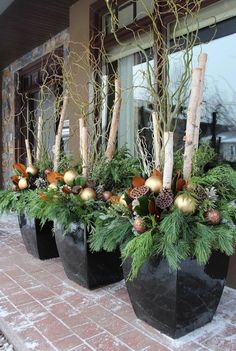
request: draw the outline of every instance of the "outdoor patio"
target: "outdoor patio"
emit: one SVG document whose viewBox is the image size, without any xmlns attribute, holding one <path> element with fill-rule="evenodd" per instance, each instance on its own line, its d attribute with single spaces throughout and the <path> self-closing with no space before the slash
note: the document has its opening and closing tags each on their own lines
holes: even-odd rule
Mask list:
<svg viewBox="0 0 236 351">
<path fill-rule="evenodd" d="M 5 216 L 0 218 L 0 328 L 14 345 L 16 351 L 25 351 L 29 350 L 42 351 L 87 351 L 91 350 L 102 351 L 158 351 L 177 350 L 186 351 L 219 350 L 232 351 L 236 350 L 236 291 L 226 288 L 216 315 L 213 322 L 202 328 L 177 341 L 173 341 L 139 320 L 135 316 L 123 281 L 91 292 L 70 281 L 66 277 L 59 259 L 40 261 L 30 256 L 26 251 L 21 238 L 16 216 Z"/>
</svg>

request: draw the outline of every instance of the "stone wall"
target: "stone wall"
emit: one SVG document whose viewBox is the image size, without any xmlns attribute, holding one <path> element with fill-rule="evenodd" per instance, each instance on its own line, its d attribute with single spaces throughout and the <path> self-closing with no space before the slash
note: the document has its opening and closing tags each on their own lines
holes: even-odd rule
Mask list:
<svg viewBox="0 0 236 351">
<path fill-rule="evenodd" d="M 33 50 L 17 60 L 9 66 L 4 69 L 2 73 L 2 150 L 2 154 L 1 171 L 3 182 L 3 186 L 6 187 L 9 183 L 9 179 L 11 175 L 12 169 L 12 164 L 14 163 L 15 151 L 15 144 L 14 140 L 15 136 L 14 118 L 15 114 L 15 77 L 16 72 L 44 56 L 59 47 L 63 45 L 66 50 L 69 44 L 69 31 L 65 30 L 54 37 L 42 45 L 34 49 Z"/>
</svg>

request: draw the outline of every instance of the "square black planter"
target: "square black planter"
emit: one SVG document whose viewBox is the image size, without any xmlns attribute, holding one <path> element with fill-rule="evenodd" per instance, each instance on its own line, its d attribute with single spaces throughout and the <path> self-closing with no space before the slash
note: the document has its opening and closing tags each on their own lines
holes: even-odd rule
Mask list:
<svg viewBox="0 0 236 351">
<path fill-rule="evenodd" d="M 94 289 L 106 285 L 117 282 L 123 279 L 123 274 L 121 265 L 120 252 L 119 250 L 109 253 L 104 251 L 100 252 L 91 252 L 87 241 L 88 237 L 88 231 L 79 223 L 75 223 L 71 225 L 71 230 L 65 234 L 63 229 L 60 225 L 56 224 L 55 233 L 56 241 L 60 257 L 66 274 L 69 279 L 88 289 Z"/>
<path fill-rule="evenodd" d="M 26 248 L 27 252 L 33 256 L 42 260 L 54 258 L 59 256 L 56 244 L 55 237 L 53 233 L 53 221 L 48 221 L 41 227 L 39 219 L 31 219 L 23 214 L 18 217 L 20 229 L 24 244 Z"/>
<path fill-rule="evenodd" d="M 207 264 L 202 266 L 197 263 L 196 259 L 189 259 L 182 262 L 180 271 L 170 272 L 166 259 L 155 257 L 145 263 L 139 272 L 137 277 L 133 281 L 126 281 L 126 284 L 133 308 L 138 318 L 146 322 L 163 333 L 175 339 L 185 335 L 211 321 L 215 313 L 223 291 L 228 268 L 229 257 L 215 251 Z M 124 275 L 127 280 L 128 275 L 131 267 L 131 260 L 129 259 L 124 262 L 123 267 Z"/>
</svg>

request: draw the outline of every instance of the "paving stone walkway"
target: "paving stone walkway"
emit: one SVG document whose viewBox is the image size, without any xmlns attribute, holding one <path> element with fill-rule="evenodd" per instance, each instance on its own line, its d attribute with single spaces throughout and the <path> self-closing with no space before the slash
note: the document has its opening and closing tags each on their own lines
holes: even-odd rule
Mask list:
<svg viewBox="0 0 236 351">
<path fill-rule="evenodd" d="M 0 323 L 11 331 L 11 339 L 16 351 L 89 351 L 93 350 L 100 351 L 199 351 L 207 350 L 218 351 L 236 351 L 236 291 L 226 288 L 216 315 L 212 323 L 176 341 L 170 339 L 136 318 L 131 306 L 125 286 L 124 281 L 91 292 L 68 280 L 63 270 L 60 259 L 41 261 L 30 256 L 26 251 L 21 238 L 17 221 L 15 216 L 2 216 L 0 220 Z"/>
</svg>

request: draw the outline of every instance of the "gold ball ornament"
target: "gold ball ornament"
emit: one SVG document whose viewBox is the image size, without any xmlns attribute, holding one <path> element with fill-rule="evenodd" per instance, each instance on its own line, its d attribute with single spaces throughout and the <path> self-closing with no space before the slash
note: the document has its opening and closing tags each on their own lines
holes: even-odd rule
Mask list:
<svg viewBox="0 0 236 351">
<path fill-rule="evenodd" d="M 18 186 L 20 190 L 23 190 L 28 188 L 28 183 L 26 179 L 27 178 L 21 178 L 18 183 Z"/>
<path fill-rule="evenodd" d="M 221 220 L 221 216 L 219 211 L 217 210 L 212 209 L 212 210 L 207 211 L 206 214 L 206 218 L 209 223 L 213 225 L 215 225 L 219 224 Z"/>
<path fill-rule="evenodd" d="M 38 174 L 38 168 L 34 167 L 36 166 L 31 165 L 26 168 L 26 173 L 28 173 L 34 176 Z"/>
<path fill-rule="evenodd" d="M 140 233 L 140 234 L 145 232 L 146 230 L 145 224 L 142 218 L 137 217 L 134 221 L 133 225 L 133 229 L 134 228 L 136 232 Z"/>
<path fill-rule="evenodd" d="M 148 178 L 145 182 L 145 186 L 149 188 L 152 192 L 157 193 L 158 193 L 162 190 L 163 184 L 161 178 L 157 176 L 152 176 Z"/>
<path fill-rule="evenodd" d="M 195 200 L 191 197 L 187 195 L 183 194 L 180 194 L 182 195 L 177 196 L 174 203 L 177 208 L 180 209 L 183 213 L 187 214 L 191 214 L 195 212 L 196 208 L 196 204 Z"/>
<path fill-rule="evenodd" d="M 73 183 L 75 179 L 78 175 L 78 174 L 79 173 L 74 170 L 71 170 L 67 171 L 64 175 L 64 182 L 68 185 L 73 185 Z"/>
<path fill-rule="evenodd" d="M 86 201 L 91 200 L 96 198 L 96 192 L 91 188 L 84 188 L 80 193 L 80 198 L 84 201 Z"/>
<path fill-rule="evenodd" d="M 128 207 L 127 203 L 125 199 L 125 194 L 121 195 L 121 196 L 119 200 L 119 204 L 124 206 L 127 207 Z"/>
</svg>

